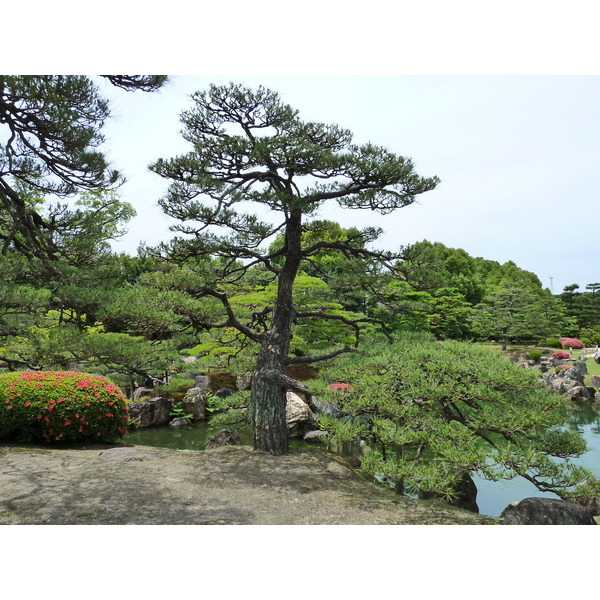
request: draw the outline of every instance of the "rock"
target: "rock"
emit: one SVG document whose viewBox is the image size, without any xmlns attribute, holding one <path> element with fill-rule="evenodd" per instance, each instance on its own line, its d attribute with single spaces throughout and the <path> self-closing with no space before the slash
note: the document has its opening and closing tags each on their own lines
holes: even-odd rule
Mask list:
<svg viewBox="0 0 600 600">
<path fill-rule="evenodd" d="M 310 409 L 308 405 L 299 395 L 294 392 L 288 391 L 286 394 L 286 419 L 289 435 L 295 437 L 302 435 L 306 430 L 315 429 L 316 425 L 316 418 L 314 414 Z"/>
<path fill-rule="evenodd" d="M 134 390 L 133 397 L 133 401 L 137 401 L 144 397 L 152 397 L 155 393 L 154 389 L 150 388 L 143 387 L 139 387 Z"/>
<path fill-rule="evenodd" d="M 572 501 L 582 506 L 588 510 L 592 516 L 596 516 L 600 515 L 600 496 L 594 495 L 596 496 L 579 496 L 572 499 Z"/>
<path fill-rule="evenodd" d="M 188 390 L 187 391 L 181 402 L 184 409 L 187 413 L 192 415 L 192 420 L 197 421 L 206 420 L 206 393 L 202 388 L 195 387 Z"/>
<path fill-rule="evenodd" d="M 209 376 L 203 375 L 197 375 L 195 378 L 195 387 L 202 390 L 204 392 L 205 392 L 210 388 L 211 380 Z"/>
<path fill-rule="evenodd" d="M 230 388 L 225 387 L 219 389 L 215 392 L 215 396 L 216 396 L 223 399 L 226 398 L 231 395 L 236 391 Z"/>
<path fill-rule="evenodd" d="M 591 382 L 592 386 L 597 387 L 595 388 L 600 388 L 600 375 L 592 375 L 591 378 Z"/>
<path fill-rule="evenodd" d="M 191 364 L 197 361 L 197 357 L 195 356 L 185 356 L 187 357 L 182 357 L 180 358 L 181 362 L 185 363 L 186 364 Z"/>
<path fill-rule="evenodd" d="M 307 431 L 304 435 L 303 440 L 307 442 L 312 442 L 316 443 L 321 442 L 324 437 L 328 435 L 328 432 L 321 430 L 313 430 Z"/>
<path fill-rule="evenodd" d="M 342 411 L 338 406 L 324 402 L 314 397 L 312 399 L 312 404 L 317 411 L 332 415 L 337 417 L 342 415 Z"/>
<path fill-rule="evenodd" d="M 250 375 L 242 375 L 236 377 L 236 384 L 237 390 L 247 390 L 251 388 L 251 384 L 252 376 Z"/>
<path fill-rule="evenodd" d="M 564 393 L 565 397 L 572 401 L 582 401 L 589 400 L 590 396 L 589 392 L 587 388 L 583 386 L 574 386 L 568 390 Z"/>
<path fill-rule="evenodd" d="M 572 368 L 567 371 L 564 375 L 565 379 L 570 379 L 576 382 L 581 386 L 584 386 L 584 379 L 587 374 L 587 367 L 586 363 L 584 359 L 578 358 L 573 364 Z"/>
<path fill-rule="evenodd" d="M 240 445 L 241 441 L 240 437 L 237 431 L 233 430 L 223 429 L 213 436 L 209 438 L 206 445 L 206 449 L 212 449 L 221 447 L 227 445 Z"/>
<path fill-rule="evenodd" d="M 596 523 L 591 513 L 584 507 L 574 502 L 542 497 L 531 497 L 511 504 L 504 509 L 500 516 L 505 525 L 595 525 Z"/>
<path fill-rule="evenodd" d="M 153 426 L 167 424 L 171 419 L 169 414 L 171 407 L 171 402 L 166 398 L 156 397 L 145 400 L 129 402 L 128 407 L 130 420 L 135 421 L 138 428 L 148 427 Z"/>
<path fill-rule="evenodd" d="M 173 428 L 177 428 L 186 426 L 191 424 L 191 419 L 184 417 L 177 417 L 170 421 L 169 423 L 169 427 Z"/>
</svg>

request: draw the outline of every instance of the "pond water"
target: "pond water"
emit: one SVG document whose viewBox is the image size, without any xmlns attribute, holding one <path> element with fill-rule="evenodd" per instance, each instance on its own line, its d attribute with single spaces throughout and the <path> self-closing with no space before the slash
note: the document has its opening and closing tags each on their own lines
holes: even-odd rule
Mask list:
<svg viewBox="0 0 600 600">
<path fill-rule="evenodd" d="M 146 428 L 131 432 L 127 435 L 127 444 L 144 445 L 196 451 L 204 450 L 207 439 L 220 429 L 205 422 L 201 422 L 179 429 L 164 427 Z M 497 517 L 508 504 L 533 496 L 558 497 L 554 494 L 540 492 L 532 484 L 520 477 L 507 481 L 490 482 L 473 475 L 478 491 L 477 498 L 480 514 Z M 600 478 L 600 407 L 588 403 L 571 406 L 567 427 L 578 430 L 585 437 L 589 450 L 575 461 L 590 469 Z M 250 444 L 250 432 L 241 430 L 240 435 L 243 443 Z M 290 440 L 290 445 L 320 447 L 298 440 Z"/>
</svg>

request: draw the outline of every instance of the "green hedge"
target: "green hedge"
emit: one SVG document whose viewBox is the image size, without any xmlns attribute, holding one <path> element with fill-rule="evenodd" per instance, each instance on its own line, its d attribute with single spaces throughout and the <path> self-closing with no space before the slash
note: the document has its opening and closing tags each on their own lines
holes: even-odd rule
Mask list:
<svg viewBox="0 0 600 600">
<path fill-rule="evenodd" d="M 83 442 L 95 441 L 111 442 L 126 436 L 128 418 L 127 399 L 116 384 L 103 377 L 79 372 L 65 371 L 22 371 L 0 375 L 0 439 L 12 439 L 25 442 L 37 440 Z"/>
</svg>

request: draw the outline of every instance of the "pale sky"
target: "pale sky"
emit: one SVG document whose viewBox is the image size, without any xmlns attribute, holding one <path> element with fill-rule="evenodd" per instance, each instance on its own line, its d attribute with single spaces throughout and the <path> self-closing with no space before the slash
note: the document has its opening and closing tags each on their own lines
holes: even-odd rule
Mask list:
<svg viewBox="0 0 600 600">
<path fill-rule="evenodd" d="M 504 263 L 512 259 L 518 266 L 537 274 L 543 285 L 558 293 L 570 283 L 586 284 L 600 280 L 597 258 L 600 245 L 596 230 L 600 217 L 598 198 L 600 187 L 600 76 L 423 76 L 295 75 L 281 76 L 215 75 L 211 76 L 173 76 L 167 88 L 152 94 L 128 93 L 109 86 L 101 86 L 112 102 L 113 117 L 105 128 L 108 155 L 129 180 L 121 189 L 121 198 L 132 203 L 138 212 L 125 238 L 113 248 L 134 254 L 140 241 L 150 245 L 169 238 L 168 223 L 157 203 L 169 183 L 147 170 L 147 165 L 159 158 L 168 158 L 189 150 L 181 136 L 179 114 L 191 104 L 190 93 L 207 88 L 210 83 L 223 84 L 233 81 L 256 87 L 261 84 L 280 93 L 283 100 L 298 110 L 302 119 L 341 125 L 351 130 L 357 143 L 371 142 L 412 159 L 420 176 L 437 175 L 442 181 L 434 191 L 421 195 L 417 203 L 384 217 L 370 211 L 342 210 L 334 203 L 325 206 L 318 217 L 339 221 L 343 226 L 381 226 L 385 232 L 376 246 L 390 250 L 425 239 L 465 250 L 468 254 Z"/>
</svg>

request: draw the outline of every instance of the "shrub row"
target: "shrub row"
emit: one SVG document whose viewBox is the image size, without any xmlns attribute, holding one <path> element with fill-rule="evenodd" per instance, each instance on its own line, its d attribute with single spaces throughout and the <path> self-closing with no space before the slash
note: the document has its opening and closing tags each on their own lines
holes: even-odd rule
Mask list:
<svg viewBox="0 0 600 600">
<path fill-rule="evenodd" d="M 79 372 L 65 371 L 21 371 L 0 375 L 0 439 L 12 439 L 23 442 L 39 440 L 56 441 L 87 442 L 92 441 L 111 442 L 126 436 L 128 418 L 127 399 L 116 384 L 103 377 Z"/>
</svg>

